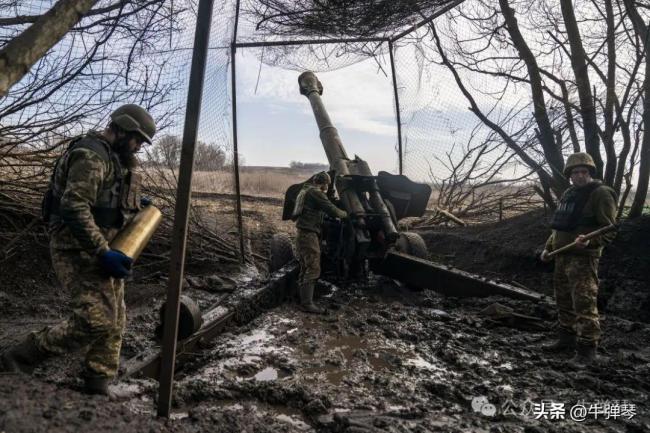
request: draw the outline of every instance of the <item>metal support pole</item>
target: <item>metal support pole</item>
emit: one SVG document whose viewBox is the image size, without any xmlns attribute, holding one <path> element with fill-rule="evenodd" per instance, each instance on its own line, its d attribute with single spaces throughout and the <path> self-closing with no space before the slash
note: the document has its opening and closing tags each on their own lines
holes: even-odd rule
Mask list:
<svg viewBox="0 0 650 433">
<path fill-rule="evenodd" d="M 240 260 L 243 264 L 245 258 L 244 239 L 243 220 L 241 200 L 241 192 L 239 170 L 238 145 L 237 124 L 236 86 L 236 62 L 235 58 L 236 54 L 236 48 L 233 43 L 231 46 L 231 71 L 232 75 L 231 79 L 232 87 L 232 113 L 233 117 L 232 121 L 233 135 L 234 168 L 235 182 L 236 208 L 239 235 L 240 253 Z"/>
<path fill-rule="evenodd" d="M 403 173 L 403 150 L 401 121 L 401 117 L 398 93 L 396 72 L 394 59 L 393 48 L 393 44 L 390 40 L 388 43 L 389 49 L 389 54 L 391 66 L 394 93 L 396 112 L 396 116 L 398 135 L 398 150 L 399 170 L 399 174 L 402 175 Z"/>
<path fill-rule="evenodd" d="M 200 0 L 198 10 L 187 102 L 178 182 L 171 245 L 170 268 L 165 315 L 165 325 L 163 333 L 163 339 L 158 406 L 158 416 L 169 417 L 171 405 L 179 313 L 180 297 L 183 277 L 191 192 L 195 147 L 197 139 L 205 70 L 214 0 Z"/>
<path fill-rule="evenodd" d="M 238 147 L 237 120 L 237 104 L 236 97 L 237 93 L 236 84 L 236 45 L 238 24 L 240 5 L 240 0 L 236 2 L 235 21 L 233 35 L 233 39 L 231 45 L 231 74 L 232 96 L 232 107 L 233 149 L 233 159 L 235 174 L 236 211 L 239 235 L 240 253 L 240 261 L 244 264 L 245 258 L 243 219 L 241 200 L 241 193 L 239 168 Z"/>
</svg>

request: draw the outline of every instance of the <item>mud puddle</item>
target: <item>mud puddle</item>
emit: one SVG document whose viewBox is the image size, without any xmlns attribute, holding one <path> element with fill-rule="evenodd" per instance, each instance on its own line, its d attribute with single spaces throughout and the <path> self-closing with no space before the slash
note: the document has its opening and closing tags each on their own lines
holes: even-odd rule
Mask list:
<svg viewBox="0 0 650 433">
<path fill-rule="evenodd" d="M 326 316 L 305 315 L 290 304 L 284 304 L 217 338 L 176 375 L 172 418 L 162 423 L 155 419 L 156 382 L 131 378 L 119 385 L 125 399 L 117 403 L 90 400 L 90 408 L 65 405 L 79 400 L 79 386 L 67 365 L 52 377 L 41 376 L 51 383 L 40 385 L 61 395 L 60 417 L 75 426 L 100 408 L 116 419 L 121 431 L 154 431 L 279 432 L 313 431 L 324 432 L 650 432 L 650 420 L 647 407 L 650 371 L 650 326 L 610 316 L 603 319 L 602 362 L 585 370 L 571 367 L 563 357 L 546 356 L 539 347 L 553 335 L 548 307 L 501 298 L 467 299 L 444 298 L 432 292 L 409 293 L 391 280 L 378 278 L 365 285 L 339 288 L 330 284 L 319 287 L 320 303 L 329 310 Z M 496 322 L 480 314 L 485 307 L 497 301 L 520 313 L 544 317 L 547 330 L 526 331 Z M 23 389 L 18 381 L 3 381 L 6 413 L 12 414 L 11 389 Z M 17 416 L 5 418 L 4 429 L 17 423 Z M 48 413 L 52 409 L 36 406 L 32 413 Z M 582 419 L 570 410 L 584 408 Z M 46 366 L 40 374 L 54 371 L 54 365 Z M 610 408 L 619 407 L 619 414 L 613 418 Z"/>
<path fill-rule="evenodd" d="M 234 332 L 221 336 L 193 369 L 188 370 L 177 384 L 176 408 L 189 413 L 189 420 L 201 413 L 227 411 L 235 418 L 272 425 L 279 431 L 445 431 L 523 432 L 528 431 L 650 431 L 646 403 L 650 386 L 644 378 L 650 370 L 650 365 L 640 353 L 637 357 L 618 353 L 617 342 L 631 338 L 646 342 L 650 332 L 644 325 L 635 326 L 634 336 L 624 333 L 617 318 L 607 318 L 603 323 L 609 342 L 602 347 L 603 363 L 583 371 L 568 366 L 565 358 L 547 357 L 538 346 L 552 336 L 552 330 L 531 332 L 497 325 L 481 316 L 480 311 L 492 302 L 502 302 L 522 313 L 530 313 L 539 306 L 495 297 L 472 301 L 441 297 L 429 291 L 402 297 L 401 288 L 389 280 L 380 279 L 363 288 L 328 290 L 329 295 L 319 299 L 329 310 L 328 315 L 316 316 L 300 313 L 291 305 L 283 305 Z M 588 402 L 635 405 L 634 416 L 605 419 L 603 414 L 575 422 L 568 411 L 580 402 L 589 410 Z M 551 419 L 549 414 L 539 410 L 552 402 L 565 408 L 564 418 Z"/>
</svg>

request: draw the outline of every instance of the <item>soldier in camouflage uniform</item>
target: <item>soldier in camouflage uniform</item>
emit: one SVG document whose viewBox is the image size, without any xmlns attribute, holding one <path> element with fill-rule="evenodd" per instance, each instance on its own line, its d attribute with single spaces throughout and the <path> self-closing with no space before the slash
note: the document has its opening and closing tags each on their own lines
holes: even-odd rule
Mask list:
<svg viewBox="0 0 650 433">
<path fill-rule="evenodd" d="M 334 218 L 347 218 L 347 213 L 334 205 L 325 194 L 331 182 L 329 175 L 325 171 L 315 175 L 311 181 L 306 182 L 297 197 L 293 217 L 296 222 L 297 231 L 296 242 L 296 251 L 300 266 L 299 284 L 300 306 L 303 311 L 311 313 L 322 314 L 323 310 L 313 303 L 313 297 L 315 284 L 320 275 L 320 243 L 321 227 L 325 213 Z"/>
<path fill-rule="evenodd" d="M 72 295 L 72 312 L 68 319 L 60 323 L 30 334 L 27 339 L 2 355 L 5 370 L 30 372 L 37 363 L 50 356 L 87 347 L 85 362 L 85 390 L 90 393 L 109 394 L 108 383 L 117 373 L 122 339 L 125 323 L 124 278 L 129 275 L 132 259 L 109 247 L 109 243 L 132 218 L 144 203 L 139 195 L 139 184 L 136 154 L 144 141 L 150 143 L 156 129 L 154 121 L 146 110 L 136 105 L 129 104 L 119 108 L 111 114 L 111 122 L 102 133 L 92 132 L 72 140 L 67 150 L 57 162 L 43 206 L 43 212 L 49 224 L 51 258 L 56 275 L 62 285 Z"/>
<path fill-rule="evenodd" d="M 589 240 L 584 240 L 584 235 L 605 226 L 615 223 L 617 200 L 615 191 L 594 178 L 596 168 L 593 160 L 588 153 L 576 153 L 569 156 L 565 169 L 565 175 L 570 178 L 572 185 L 562 196 L 551 223 L 553 230 L 547 241 L 541 257 L 542 261 L 550 261 L 549 252 L 576 241 L 577 247 L 555 256 L 554 285 L 556 302 L 558 310 L 559 336 L 557 341 L 545 347 L 547 351 L 576 353 L 573 363 L 581 366 L 591 364 L 595 359 L 597 347 L 601 332 L 597 305 L 598 283 L 598 263 L 604 246 L 614 238 L 616 232 L 609 232 Z"/>
</svg>

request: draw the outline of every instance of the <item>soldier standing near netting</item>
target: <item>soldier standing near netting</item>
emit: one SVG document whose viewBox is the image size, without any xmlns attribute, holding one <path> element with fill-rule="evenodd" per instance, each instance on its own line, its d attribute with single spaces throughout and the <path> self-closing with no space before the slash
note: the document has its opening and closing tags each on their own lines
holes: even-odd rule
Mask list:
<svg viewBox="0 0 650 433">
<path fill-rule="evenodd" d="M 117 375 L 123 333 L 125 324 L 124 278 L 130 274 L 132 259 L 120 252 L 110 248 L 109 243 L 146 202 L 140 197 L 136 155 L 145 141 L 150 144 L 156 129 L 154 120 L 146 110 L 134 104 L 127 104 L 111 113 L 111 122 L 102 133 L 92 132 L 72 140 L 68 148 L 56 164 L 43 205 L 43 212 L 49 224 L 51 258 L 56 275 L 62 285 L 72 295 L 72 313 L 68 319 L 60 323 L 30 334 L 23 342 L 3 353 L 2 358 L 5 370 L 31 372 L 35 365 L 50 356 L 87 347 L 84 376 L 86 392 L 109 395 L 108 383 Z"/>
<path fill-rule="evenodd" d="M 313 303 L 313 297 L 315 284 L 320 275 L 320 239 L 322 222 L 325 214 L 335 218 L 347 218 L 347 213 L 337 207 L 328 199 L 326 192 L 331 182 L 330 176 L 325 172 L 320 172 L 307 182 L 304 185 L 297 197 L 292 219 L 296 221 L 297 232 L 296 241 L 296 251 L 300 266 L 299 285 L 300 307 L 303 311 L 311 313 L 322 314 L 323 310 Z"/>
<path fill-rule="evenodd" d="M 614 190 L 594 178 L 596 167 L 591 156 L 586 153 L 576 153 L 569 156 L 564 172 L 565 176 L 570 178 L 572 185 L 562 196 L 551 223 L 553 230 L 547 241 L 541 256 L 542 261 L 550 261 L 549 252 L 576 241 L 576 247 L 556 256 L 553 281 L 558 312 L 559 334 L 557 341 L 545 347 L 547 351 L 577 353 L 571 362 L 581 366 L 591 364 L 595 359 L 601 331 L 597 306 L 598 284 L 598 263 L 604 246 L 614 238 L 615 232 L 606 233 L 589 240 L 584 240 L 584 235 L 599 228 L 615 223 L 617 198 Z"/>
</svg>

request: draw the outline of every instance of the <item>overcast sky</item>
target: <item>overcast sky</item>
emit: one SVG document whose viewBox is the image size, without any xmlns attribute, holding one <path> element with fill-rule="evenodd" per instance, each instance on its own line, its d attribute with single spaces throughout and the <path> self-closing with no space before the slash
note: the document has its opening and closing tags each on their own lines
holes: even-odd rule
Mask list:
<svg viewBox="0 0 650 433">
<path fill-rule="evenodd" d="M 252 53 L 240 49 L 237 61 L 237 76 L 238 92 L 237 96 L 239 147 L 247 165 L 286 166 L 292 161 L 328 163 L 319 138 L 319 132 L 308 99 L 300 94 L 297 82 L 299 72 L 263 65 L 260 72 L 260 63 Z M 336 71 L 316 74 L 324 86 L 323 101 L 334 125 L 338 130 L 349 156 L 353 158 L 355 154 L 368 161 L 373 172 L 381 170 L 395 172 L 397 168 L 397 130 L 393 105 L 392 77 L 384 75 L 373 61 L 366 61 Z"/>
</svg>

